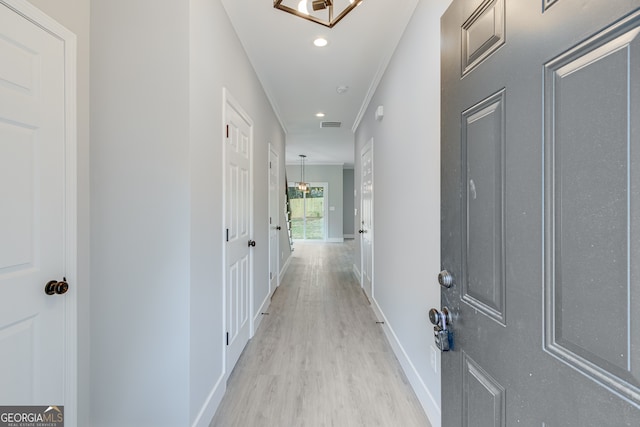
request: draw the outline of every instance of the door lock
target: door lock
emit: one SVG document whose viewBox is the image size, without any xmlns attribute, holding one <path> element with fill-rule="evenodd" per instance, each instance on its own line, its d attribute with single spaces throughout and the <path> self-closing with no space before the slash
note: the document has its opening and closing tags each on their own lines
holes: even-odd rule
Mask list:
<svg viewBox="0 0 640 427">
<path fill-rule="evenodd" d="M 438 275 L 438 281 L 441 286 L 445 288 L 450 288 L 453 284 L 453 277 L 451 273 L 446 270 L 442 270 Z"/>
<path fill-rule="evenodd" d="M 453 332 L 447 327 L 451 323 L 451 319 L 449 311 L 447 307 L 443 307 L 441 312 L 433 307 L 429 312 L 429 318 L 434 327 L 434 338 L 437 348 L 443 352 L 453 350 Z"/>
</svg>

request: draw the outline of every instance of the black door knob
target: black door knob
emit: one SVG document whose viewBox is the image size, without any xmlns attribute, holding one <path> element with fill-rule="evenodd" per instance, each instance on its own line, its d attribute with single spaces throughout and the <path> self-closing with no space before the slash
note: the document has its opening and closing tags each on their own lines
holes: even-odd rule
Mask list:
<svg viewBox="0 0 640 427">
<path fill-rule="evenodd" d="M 63 281 L 57 283 L 55 290 L 56 294 L 57 294 L 61 295 L 66 293 L 68 291 L 69 287 L 68 283 L 67 282 L 63 280 Z"/>
<path fill-rule="evenodd" d="M 256 242 L 253 240 L 249 240 L 248 242 L 248 246 L 250 247 L 254 247 L 256 246 Z"/>
<path fill-rule="evenodd" d="M 360 229 L 358 232 L 361 234 L 365 233 L 364 232 L 364 230 Z"/>
<path fill-rule="evenodd" d="M 68 283 L 66 282 L 66 278 L 63 278 L 63 281 L 52 280 L 48 282 L 45 286 L 45 293 L 48 295 L 52 295 L 56 294 L 60 295 L 64 294 L 68 291 L 69 287 Z"/>
<path fill-rule="evenodd" d="M 281 226 L 276 226 L 276 230 L 281 230 Z"/>
</svg>

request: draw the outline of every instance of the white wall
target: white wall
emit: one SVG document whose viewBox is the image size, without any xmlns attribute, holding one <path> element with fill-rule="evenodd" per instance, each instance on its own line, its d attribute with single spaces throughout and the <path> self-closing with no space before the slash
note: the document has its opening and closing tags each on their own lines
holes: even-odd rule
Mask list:
<svg viewBox="0 0 640 427">
<path fill-rule="evenodd" d="M 218 380 L 223 377 L 221 229 L 221 142 L 222 86 L 226 86 L 251 115 L 255 125 L 255 190 L 256 240 L 263 243 L 255 252 L 256 287 L 254 309 L 265 299 L 268 287 L 267 228 L 259 221 L 267 213 L 266 168 L 268 142 L 275 144 L 284 160 L 284 135 L 218 0 L 159 7 L 156 2 L 93 2 L 82 0 L 47 1 L 30 1 L 78 36 L 77 86 L 78 118 L 78 333 L 78 426 L 188 426 L 200 416 L 200 425 L 206 425 L 225 389 Z M 283 249 L 282 264 L 289 258 L 288 244 Z M 281 203 L 284 207 L 284 178 Z"/>
<path fill-rule="evenodd" d="M 406 373 L 433 425 L 440 426 L 440 377 L 430 364 L 430 355 L 434 347 L 432 327 L 428 319 L 428 308 L 440 306 L 440 291 L 436 280 L 440 261 L 440 187 L 439 140 L 440 136 L 439 93 L 440 86 L 439 67 L 439 18 L 449 4 L 448 0 L 439 0 L 419 3 L 398 47 L 380 83 L 356 132 L 356 189 L 360 188 L 360 150 L 369 139 L 374 138 L 374 227 L 375 231 L 374 282 L 375 305 L 386 321 L 385 330 Z M 384 118 L 379 122 L 374 120 L 374 111 L 380 105 L 384 105 Z M 360 249 L 358 245 L 354 259 L 360 260 Z M 436 367 L 439 373 L 439 354 Z"/>
<path fill-rule="evenodd" d="M 85 0 L 67 0 L 53 2 L 49 0 L 30 0 L 28 1 L 77 35 L 77 121 L 78 203 L 78 283 L 71 283 L 72 289 L 77 290 L 78 304 L 78 381 L 80 393 L 78 395 L 78 426 L 89 426 L 89 397 L 87 391 L 89 387 L 90 295 L 89 277 L 90 243 L 89 226 L 90 222 L 89 195 L 89 140 L 90 128 L 89 113 L 90 93 L 89 89 L 90 81 L 90 59 L 89 55 L 90 41 L 90 3 Z"/>
<path fill-rule="evenodd" d="M 285 158 L 284 134 L 220 2 L 216 1 L 192 0 L 190 14 L 190 72 L 191 150 L 190 154 L 191 178 L 191 302 L 190 407 L 191 423 L 207 426 L 225 389 L 223 365 L 222 266 L 223 235 L 222 230 L 222 87 L 226 88 L 252 119 L 254 124 L 254 239 L 258 243 L 252 251 L 254 259 L 254 314 L 259 313 L 261 306 L 269 301 L 268 175 L 268 160 L 269 142 L 278 151 L 280 160 Z M 282 178 L 281 205 L 284 213 L 284 161 L 280 162 L 280 174 Z M 286 255 L 281 262 L 285 262 L 289 255 L 287 242 Z M 258 323 L 262 317 L 256 316 Z"/>
<path fill-rule="evenodd" d="M 305 182 L 328 182 L 328 195 L 329 211 L 327 241 L 339 242 L 343 241 L 343 165 L 309 165 L 305 167 Z M 299 164 L 286 166 L 288 182 L 299 182 L 301 179 L 301 172 Z M 331 206 L 334 207 L 334 211 L 329 210 Z"/>
<path fill-rule="evenodd" d="M 354 207 L 354 169 L 345 169 L 343 172 L 343 233 L 345 236 L 354 236 L 355 232 Z"/>
<path fill-rule="evenodd" d="M 189 213 L 189 8 L 186 2 L 163 3 L 161 7 L 153 0 L 115 0 L 107 2 L 93 2 L 91 12 L 91 186 L 92 233 L 91 348 L 91 405 L 92 427 L 123 426 L 174 426 L 187 424 L 189 401 L 189 293 L 190 282 Z"/>
<path fill-rule="evenodd" d="M 255 278 L 254 311 L 268 296 L 268 144 L 273 142 L 284 159 L 284 134 L 219 1 L 196 0 L 161 4 L 151 0 L 94 2 L 91 11 L 91 181 L 92 206 L 91 383 L 91 427 L 207 426 L 225 390 L 224 376 L 222 230 L 222 93 L 225 86 L 254 121 L 254 239 L 259 243 L 253 253 Z"/>
</svg>

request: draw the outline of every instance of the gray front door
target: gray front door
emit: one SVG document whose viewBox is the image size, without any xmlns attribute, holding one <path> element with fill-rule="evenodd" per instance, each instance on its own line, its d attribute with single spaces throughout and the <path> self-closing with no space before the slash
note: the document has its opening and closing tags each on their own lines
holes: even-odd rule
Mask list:
<svg viewBox="0 0 640 427">
<path fill-rule="evenodd" d="M 474 426 L 599 427 L 640 425 L 640 0 L 454 0 L 442 20 L 442 267 L 453 275 L 453 286 L 442 289 L 442 305 L 450 310 L 453 349 L 442 356 L 442 426 Z"/>
</svg>

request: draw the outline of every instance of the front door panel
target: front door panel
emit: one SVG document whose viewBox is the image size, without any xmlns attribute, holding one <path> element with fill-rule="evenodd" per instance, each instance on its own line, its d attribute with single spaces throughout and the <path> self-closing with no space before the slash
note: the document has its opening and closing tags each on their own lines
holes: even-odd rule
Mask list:
<svg viewBox="0 0 640 427">
<path fill-rule="evenodd" d="M 545 197 L 546 253 L 545 300 L 545 348 L 566 363 L 640 405 L 640 338 L 637 333 L 640 320 L 640 299 L 636 294 L 640 287 L 640 224 L 636 223 L 640 212 L 640 158 L 636 155 L 640 149 L 640 130 L 636 130 L 640 101 L 640 36 L 640 12 L 586 40 L 584 44 L 562 54 L 545 65 Z M 603 322 L 593 314 L 609 306 L 607 322 Z"/>
<path fill-rule="evenodd" d="M 640 119 L 640 1 L 598 2 L 583 0 L 455 0 L 442 18 L 442 267 L 454 275 L 454 286 L 442 289 L 442 303 L 450 312 L 455 348 L 442 356 L 442 426 L 633 426 L 640 420 L 640 297 L 640 174 L 639 140 Z"/>
</svg>

